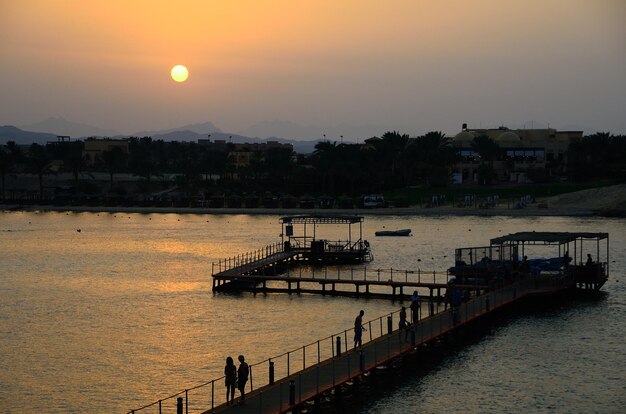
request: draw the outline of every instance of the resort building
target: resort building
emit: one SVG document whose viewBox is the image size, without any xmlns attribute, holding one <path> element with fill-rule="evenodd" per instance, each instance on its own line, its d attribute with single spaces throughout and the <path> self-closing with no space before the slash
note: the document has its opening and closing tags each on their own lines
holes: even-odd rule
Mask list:
<svg viewBox="0 0 626 414">
<path fill-rule="evenodd" d="M 231 164 L 236 168 L 241 168 L 249 166 L 254 157 L 263 158 L 266 152 L 273 149 L 287 149 L 291 152 L 293 152 L 293 145 L 270 140 L 265 142 L 255 143 L 228 143 L 228 145 L 225 140 L 198 139 L 198 145 L 206 146 L 217 151 L 221 151 L 228 152 L 228 158 Z"/>
<path fill-rule="evenodd" d="M 84 140 L 83 156 L 87 166 L 93 166 L 105 151 L 110 151 L 118 147 L 124 155 L 129 155 L 129 150 L 128 139 L 117 139 L 107 138 L 91 137 Z"/>
<path fill-rule="evenodd" d="M 264 156 L 268 150 L 277 149 L 287 149 L 293 152 L 293 145 L 280 143 L 276 141 L 268 141 L 263 143 L 248 143 L 234 144 L 233 150 L 229 152 L 229 158 L 236 168 L 240 168 L 249 166 L 254 157 L 264 158 Z"/>
<path fill-rule="evenodd" d="M 524 183 L 531 182 L 531 176 L 543 176 L 562 175 L 565 171 L 567 160 L 567 151 L 571 142 L 582 140 L 583 131 L 558 131 L 552 128 L 536 129 L 509 129 L 505 127 L 490 129 L 469 129 L 464 123 L 462 131 L 453 138 L 453 145 L 463 160 L 453 168 L 453 178 L 455 183 L 480 182 L 479 168 L 487 163 L 492 169 L 495 181 L 518 183 Z M 487 160 L 482 158 L 474 144 L 474 139 L 481 136 L 488 137 L 500 147 L 501 153 L 495 159 Z"/>
</svg>

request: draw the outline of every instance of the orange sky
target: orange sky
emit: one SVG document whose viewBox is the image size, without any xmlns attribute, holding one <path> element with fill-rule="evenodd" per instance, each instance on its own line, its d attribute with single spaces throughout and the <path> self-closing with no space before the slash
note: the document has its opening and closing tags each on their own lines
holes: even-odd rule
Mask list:
<svg viewBox="0 0 626 414">
<path fill-rule="evenodd" d="M 186 123 L 210 121 L 234 133 L 260 121 L 278 119 L 308 125 L 367 124 L 396 126 L 412 134 L 434 129 L 455 132 L 462 121 L 485 126 L 534 120 L 562 127 L 577 125 L 626 133 L 626 69 L 626 2 L 614 0 L 504 1 L 495 0 L 389 1 L 156 1 L 0 0 L 0 60 L 4 69 L 0 87 L 11 99 L 0 102 L 0 123 L 18 125 L 56 116 L 125 132 L 172 127 Z M 189 81 L 179 85 L 169 78 L 169 69 L 176 64 L 184 64 L 190 69 Z"/>
</svg>

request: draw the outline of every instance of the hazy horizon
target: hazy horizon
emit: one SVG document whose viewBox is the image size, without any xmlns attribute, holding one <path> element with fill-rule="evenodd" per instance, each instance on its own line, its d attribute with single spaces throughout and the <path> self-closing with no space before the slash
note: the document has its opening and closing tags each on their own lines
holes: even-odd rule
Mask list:
<svg viewBox="0 0 626 414">
<path fill-rule="evenodd" d="M 36 0 L 25 2 L 0 0 L 0 56 L 4 66 L 0 86 L 5 98 L 0 103 L 0 124 L 25 125 L 56 117 L 125 133 L 173 128 L 182 125 L 210 121 L 224 131 L 240 133 L 258 124 L 277 120 L 306 127 L 385 126 L 414 135 L 433 130 L 456 133 L 463 122 L 475 127 L 549 125 L 555 128 L 611 131 L 616 134 L 626 133 L 626 3 L 622 1 L 545 1 L 447 0 L 438 2 L 393 0 L 386 2 L 341 1 L 285 1 L 212 3 L 196 1 L 178 3 L 106 1 L 95 2 Z M 189 79 L 181 84 L 173 81 L 168 73 L 176 63 L 188 66 Z"/>
</svg>

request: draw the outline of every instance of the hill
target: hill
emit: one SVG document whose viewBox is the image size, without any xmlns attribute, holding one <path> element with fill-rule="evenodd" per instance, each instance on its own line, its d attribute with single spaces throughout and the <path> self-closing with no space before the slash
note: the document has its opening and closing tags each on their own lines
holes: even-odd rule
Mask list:
<svg viewBox="0 0 626 414">
<path fill-rule="evenodd" d="M 111 129 L 106 129 L 95 127 L 91 125 L 73 122 L 67 120 L 61 117 L 52 117 L 42 121 L 27 125 L 20 126 L 20 129 L 31 131 L 42 132 L 58 135 L 67 135 L 73 138 L 96 136 L 112 136 L 119 135 L 119 132 Z"/>
<path fill-rule="evenodd" d="M 149 131 L 143 131 L 137 132 L 132 134 L 132 136 L 142 137 L 147 136 L 162 136 L 170 133 L 177 132 L 192 132 L 199 135 L 202 135 L 202 138 L 206 138 L 207 134 L 221 133 L 222 131 L 210 121 L 206 121 L 208 122 L 190 124 L 174 128 L 161 130 Z"/>
<path fill-rule="evenodd" d="M 44 145 L 49 141 L 57 141 L 57 135 L 49 133 L 34 132 L 30 131 L 25 131 L 14 126 L 8 125 L 4 126 L 0 126 L 0 144 L 5 144 L 10 141 L 14 141 L 19 145 L 29 145 L 33 143 L 36 143 Z"/>
<path fill-rule="evenodd" d="M 374 136 L 381 136 L 385 131 L 397 130 L 414 132 L 409 128 L 396 126 L 395 127 L 379 125 L 351 125 L 345 124 L 334 126 L 304 126 L 291 122 L 275 120 L 273 121 L 263 121 L 238 132 L 243 135 L 259 137 L 284 137 L 285 139 L 304 140 L 315 142 L 323 140 L 325 135 L 328 140 L 340 142 L 342 135 L 344 142 L 363 142 L 363 140 Z"/>
</svg>

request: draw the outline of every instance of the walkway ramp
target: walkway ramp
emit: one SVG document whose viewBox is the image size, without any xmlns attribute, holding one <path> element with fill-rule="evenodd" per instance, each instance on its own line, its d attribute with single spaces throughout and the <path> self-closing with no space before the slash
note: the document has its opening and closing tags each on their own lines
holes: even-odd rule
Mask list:
<svg viewBox="0 0 626 414">
<path fill-rule="evenodd" d="M 169 413 L 281 413 L 290 411 L 307 401 L 313 400 L 340 385 L 349 383 L 380 366 L 391 366 L 396 358 L 409 353 L 419 352 L 420 345 L 433 341 L 445 334 L 454 332 L 460 327 L 509 304 L 527 296 L 552 294 L 576 286 L 576 279 L 570 274 L 529 277 L 492 287 L 491 291 L 471 298 L 452 309 L 423 300 L 421 311 L 430 312 L 415 323 L 413 331 L 394 329 L 397 325 L 398 311 L 364 323 L 363 349 L 353 349 L 352 344 L 353 330 L 349 329 L 263 361 L 250 365 L 250 377 L 245 404 L 226 405 L 224 377 L 218 378 L 131 411 L 130 413 L 148 412 Z"/>
<path fill-rule="evenodd" d="M 289 411 L 300 404 L 334 388 L 340 384 L 348 382 L 382 365 L 386 365 L 405 353 L 413 352 L 421 345 L 429 342 L 446 333 L 451 332 L 459 327 L 484 315 L 526 296 L 539 294 L 554 293 L 566 288 L 571 284 L 572 280 L 536 279 L 516 282 L 470 300 L 453 309 L 449 308 L 420 320 L 415 326 L 414 334 L 404 330 L 396 329 L 389 333 L 385 333 L 364 343 L 362 349 L 352 349 L 339 355 L 316 363 L 296 373 L 277 381 L 272 385 L 267 384 L 248 394 L 244 405 L 236 404 L 229 406 L 223 404 L 207 411 L 202 414 L 221 413 L 281 413 Z M 369 333 L 377 330 L 377 323 L 369 322 L 369 330 L 363 333 L 365 342 Z M 293 388 L 292 401 L 290 401 L 290 388 Z M 379 318 L 381 327 L 386 324 Z"/>
<path fill-rule="evenodd" d="M 237 264 L 232 267 L 228 268 L 213 275 L 213 277 L 231 278 L 246 275 L 287 260 L 297 255 L 299 251 L 292 250 L 290 251 L 283 251 L 274 253 L 260 258 L 256 258 Z"/>
<path fill-rule="evenodd" d="M 319 394 L 329 391 L 336 386 L 350 381 L 364 373 L 387 363 L 413 348 L 434 338 L 452 327 L 451 312 L 447 312 L 430 317 L 423 323 L 418 324 L 414 346 L 405 331 L 396 330 L 390 334 L 365 343 L 361 349 L 352 349 L 339 356 L 326 360 L 271 385 L 263 387 L 248 395 L 244 405 L 237 404 L 229 406 L 223 405 L 213 410 L 207 410 L 203 414 L 220 413 L 282 413 L 293 408 L 289 401 L 291 380 L 293 381 L 295 406 L 312 399 Z"/>
</svg>

